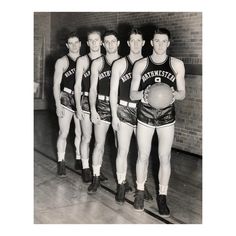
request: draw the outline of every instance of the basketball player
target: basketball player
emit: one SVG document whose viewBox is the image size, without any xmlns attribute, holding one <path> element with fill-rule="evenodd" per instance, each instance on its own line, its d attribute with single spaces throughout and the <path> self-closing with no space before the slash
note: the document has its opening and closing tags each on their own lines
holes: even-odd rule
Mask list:
<svg viewBox="0 0 236 236">
<path fill-rule="evenodd" d="M 89 148 L 92 132 L 92 123 L 90 119 L 89 93 L 90 85 L 91 64 L 92 60 L 93 60 L 101 56 L 101 48 L 102 42 L 101 37 L 101 33 L 97 31 L 89 31 L 87 38 L 87 44 L 90 50 L 88 54 L 81 57 L 77 60 L 76 71 L 75 95 L 76 105 L 76 110 L 77 108 L 76 114 L 77 118 L 79 118 L 81 122 L 82 134 L 81 148 L 82 170 L 82 177 L 83 181 L 87 183 L 92 181 L 92 176 L 91 171 L 89 167 Z M 82 99 L 81 97 L 82 94 Z"/>
<path fill-rule="evenodd" d="M 117 131 L 118 147 L 116 162 L 116 171 L 117 179 L 118 183 L 116 196 L 115 198 L 118 203 L 124 203 L 125 198 L 125 194 L 127 190 L 126 184 L 127 162 L 127 156 L 129 151 L 130 143 L 133 132 L 136 134 L 137 112 L 137 101 L 133 102 L 130 99 L 130 87 L 132 76 L 132 70 L 134 62 L 142 58 L 142 48 L 145 43 L 143 39 L 142 33 L 137 29 L 132 29 L 130 33 L 129 39 L 127 43 L 130 48 L 130 52 L 128 56 L 123 57 L 120 59 L 114 62 L 112 69 L 111 83 L 110 96 L 110 100 L 112 115 L 112 123 L 113 129 Z M 152 197 L 145 186 L 145 199 L 151 201 Z"/>
<path fill-rule="evenodd" d="M 57 142 L 58 168 L 58 172 L 57 172 L 59 176 L 66 176 L 65 162 L 65 158 L 66 142 L 69 131 L 72 118 L 74 118 L 75 128 L 75 139 L 74 143 L 76 148 L 76 160 L 81 162 L 80 153 L 81 131 L 80 123 L 79 119 L 75 115 L 75 109 L 76 111 L 74 96 L 75 73 L 76 67 L 76 61 L 80 55 L 80 51 L 81 43 L 79 38 L 77 34 L 74 32 L 68 35 L 66 46 L 70 52 L 68 54 L 58 59 L 55 64 L 54 81 L 53 91 L 55 100 L 56 108 L 56 113 L 58 117 L 59 127 L 59 134 Z"/>
<path fill-rule="evenodd" d="M 109 97 L 111 72 L 112 63 L 119 58 L 118 49 L 120 42 L 119 42 L 117 33 L 114 31 L 106 31 L 103 38 L 103 45 L 106 51 L 106 55 L 104 55 L 93 61 L 91 67 L 91 83 L 89 96 L 91 112 L 91 119 L 94 124 L 95 145 L 92 157 L 93 179 L 91 184 L 88 188 L 88 193 L 95 193 L 100 185 L 100 169 L 102 164 L 102 160 L 104 152 L 104 148 L 106 137 L 107 132 L 109 128 L 111 121 L 111 114 Z"/>
<path fill-rule="evenodd" d="M 130 96 L 132 100 L 142 100 L 139 104 L 138 111 L 137 137 L 138 147 L 138 158 L 136 168 L 136 176 L 137 190 L 134 202 L 134 208 L 138 211 L 142 211 L 144 208 L 144 184 L 147 176 L 149 156 L 151 148 L 152 138 L 155 131 L 157 132 L 158 138 L 158 152 L 160 163 L 160 167 L 158 175 L 159 181 L 159 192 L 157 199 L 159 214 L 164 217 L 168 217 L 170 214 L 166 199 L 171 169 L 170 163 L 172 142 L 173 144 L 174 133 L 175 113 L 174 100 L 183 100 L 185 97 L 185 70 L 183 62 L 178 59 L 167 55 L 167 49 L 170 44 L 170 32 L 164 28 L 160 28 L 155 30 L 151 44 L 153 48 L 153 52 L 151 56 L 141 59 L 134 65 L 133 72 L 133 79 L 131 85 L 131 92 Z M 156 109 L 150 106 L 147 101 L 148 97 L 148 90 L 150 85 L 155 83 L 166 83 L 173 89 L 173 102 L 168 106 L 162 109 Z"/>
</svg>

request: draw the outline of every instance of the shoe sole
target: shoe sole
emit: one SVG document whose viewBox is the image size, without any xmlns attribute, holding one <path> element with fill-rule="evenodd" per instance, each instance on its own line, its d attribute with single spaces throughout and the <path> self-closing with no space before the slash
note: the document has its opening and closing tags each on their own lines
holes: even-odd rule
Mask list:
<svg viewBox="0 0 236 236">
<path fill-rule="evenodd" d="M 65 178 L 67 176 L 65 175 L 58 175 L 57 173 L 57 176 L 61 178 Z"/>
<path fill-rule="evenodd" d="M 170 213 L 169 215 L 165 215 L 161 214 L 158 212 L 158 215 L 164 218 L 169 218 L 170 217 Z"/>
<path fill-rule="evenodd" d="M 134 208 L 135 211 L 139 212 L 143 212 L 144 211 L 144 207 L 143 209 L 138 209 Z"/>
<path fill-rule="evenodd" d="M 119 205 L 124 205 L 124 202 L 118 201 L 116 199 L 116 203 Z"/>
</svg>

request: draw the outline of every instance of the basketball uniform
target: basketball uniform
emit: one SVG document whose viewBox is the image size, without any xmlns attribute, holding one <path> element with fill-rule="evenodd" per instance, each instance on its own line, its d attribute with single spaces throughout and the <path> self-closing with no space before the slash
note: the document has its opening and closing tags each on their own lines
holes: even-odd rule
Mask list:
<svg viewBox="0 0 236 236">
<path fill-rule="evenodd" d="M 161 63 L 154 63 L 150 55 L 147 59 L 147 64 L 144 70 L 141 75 L 140 89 L 145 90 L 147 86 L 152 85 L 155 83 L 164 83 L 168 85 L 175 90 L 177 89 L 176 80 L 176 75 L 174 70 L 171 65 L 171 57 L 167 56 L 166 60 Z M 151 127 L 161 127 L 173 124 L 175 123 L 175 108 L 173 103 L 166 107 L 162 109 L 157 109 L 146 103 L 142 99 L 138 106 L 138 115 L 137 120 L 142 124 Z"/>
<path fill-rule="evenodd" d="M 126 65 L 126 69 L 125 70 L 120 78 L 119 83 L 118 102 L 117 113 L 119 120 L 133 127 L 136 127 L 137 119 L 137 102 L 135 101 L 131 101 L 130 96 L 130 89 L 132 77 L 132 73 L 133 65 L 131 61 L 130 60 L 129 56 L 125 56 L 127 57 L 124 57 Z"/>
<path fill-rule="evenodd" d="M 82 79 L 82 93 L 81 106 L 84 113 L 90 114 L 89 96 L 90 84 L 91 68 L 91 64 L 92 60 L 88 54 L 86 55 L 88 62 L 88 67 L 83 74 Z"/>
<path fill-rule="evenodd" d="M 74 93 L 75 78 L 76 62 L 77 60 L 74 61 L 69 55 L 65 55 L 68 61 L 68 67 L 63 74 L 62 78 L 61 87 L 61 92 L 60 97 L 61 105 L 66 109 L 72 112 L 75 112 L 76 110 L 75 100 Z"/>
<path fill-rule="evenodd" d="M 104 55 L 100 57 L 102 60 L 102 65 L 103 63 L 101 70 L 99 71 L 98 82 L 98 88 L 97 86 L 98 95 L 97 104 L 96 102 L 97 111 L 102 121 L 109 123 L 110 123 L 112 119 L 111 117 L 111 113 L 109 97 L 110 89 L 111 69 L 113 63 L 111 64 L 109 64 L 106 58 Z"/>
</svg>

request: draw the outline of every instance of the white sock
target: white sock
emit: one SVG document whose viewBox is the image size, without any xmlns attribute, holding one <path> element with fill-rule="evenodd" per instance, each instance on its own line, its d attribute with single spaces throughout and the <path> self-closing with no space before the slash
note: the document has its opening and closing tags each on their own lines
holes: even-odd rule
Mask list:
<svg viewBox="0 0 236 236">
<path fill-rule="evenodd" d="M 59 162 L 65 159 L 65 152 L 57 152 L 58 158 L 58 162 Z"/>
<path fill-rule="evenodd" d="M 138 191 L 139 190 L 145 191 L 144 190 L 144 185 L 146 181 L 145 181 L 141 183 L 139 183 L 136 181 Z"/>
<path fill-rule="evenodd" d="M 118 184 L 122 184 L 124 182 L 126 177 L 126 173 L 118 173 L 117 171 L 116 175 L 117 173 L 117 178 Z"/>
<path fill-rule="evenodd" d="M 100 171 L 101 165 L 98 165 L 94 166 L 93 164 L 92 168 L 93 166 L 93 175 L 96 176 L 100 176 Z"/>
<path fill-rule="evenodd" d="M 81 158 L 80 154 L 78 153 L 76 153 L 76 160 L 80 160 Z"/>
<path fill-rule="evenodd" d="M 164 185 L 160 185 L 159 183 L 159 194 L 162 195 L 167 195 L 168 185 L 166 186 Z"/>
<path fill-rule="evenodd" d="M 84 169 L 89 168 L 89 159 L 81 159 L 82 163 L 83 170 Z"/>
</svg>

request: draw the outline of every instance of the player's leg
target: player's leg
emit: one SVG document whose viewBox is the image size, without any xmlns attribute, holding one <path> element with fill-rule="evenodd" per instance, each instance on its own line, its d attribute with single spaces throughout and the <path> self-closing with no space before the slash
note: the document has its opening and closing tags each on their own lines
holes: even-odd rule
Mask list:
<svg viewBox="0 0 236 236">
<path fill-rule="evenodd" d="M 149 161 L 149 157 L 151 149 L 152 139 L 155 129 L 150 126 L 147 126 L 142 124 L 138 122 L 137 127 L 137 135 L 138 153 L 138 157 L 136 167 L 136 171 L 137 181 L 136 179 L 137 187 L 137 192 L 135 196 L 134 207 L 136 210 L 141 211 L 144 209 L 144 190 L 145 184 L 147 177 L 148 167 Z"/>
<path fill-rule="evenodd" d="M 90 114 L 84 113 L 84 117 L 81 121 L 82 134 L 81 149 L 82 167 L 83 168 L 82 173 L 82 177 L 84 182 L 91 182 L 92 178 L 91 169 L 90 171 L 89 164 L 89 156 L 90 144 L 92 133 L 92 123 L 90 119 Z"/>
<path fill-rule="evenodd" d="M 58 165 L 58 175 L 62 176 L 65 175 L 65 153 L 67 141 L 67 137 L 69 132 L 71 120 L 72 120 L 73 114 L 70 110 L 69 112 L 68 110 L 63 108 L 64 110 L 64 116 L 62 117 L 58 117 L 59 129 L 59 133 L 57 141 L 57 147 Z"/>
<path fill-rule="evenodd" d="M 79 162 L 81 166 L 81 155 L 80 151 L 81 145 L 81 125 L 80 121 L 76 116 L 74 113 L 75 132 L 75 138 L 74 142 L 76 150 L 76 154 L 75 167 L 79 167 Z"/>
<path fill-rule="evenodd" d="M 158 201 L 159 213 L 164 216 L 169 216 L 170 212 L 167 206 L 166 202 L 166 198 L 168 187 L 171 171 L 171 165 L 170 161 L 171 157 L 171 148 L 173 143 L 174 135 L 174 125 L 170 125 L 170 126 L 161 127 L 156 129 L 158 136 L 158 141 L 159 145 L 158 150 L 160 165 L 158 176 L 159 180 L 159 192 Z"/>
<path fill-rule="evenodd" d="M 123 203 L 125 198 L 126 187 L 126 183 L 127 163 L 127 158 L 129 150 L 131 138 L 133 133 L 133 127 L 123 122 L 120 122 L 120 127 L 117 133 L 118 147 L 117 151 L 116 164 L 116 171 L 118 184 L 116 197 L 116 201 Z"/>
<path fill-rule="evenodd" d="M 100 184 L 100 168 L 101 168 L 104 151 L 104 148 L 106 139 L 106 135 L 110 125 L 111 124 L 101 121 L 100 124 L 95 124 L 94 127 L 95 144 L 92 157 L 93 178 L 92 184 L 88 187 L 88 193 L 95 193 Z"/>
</svg>

